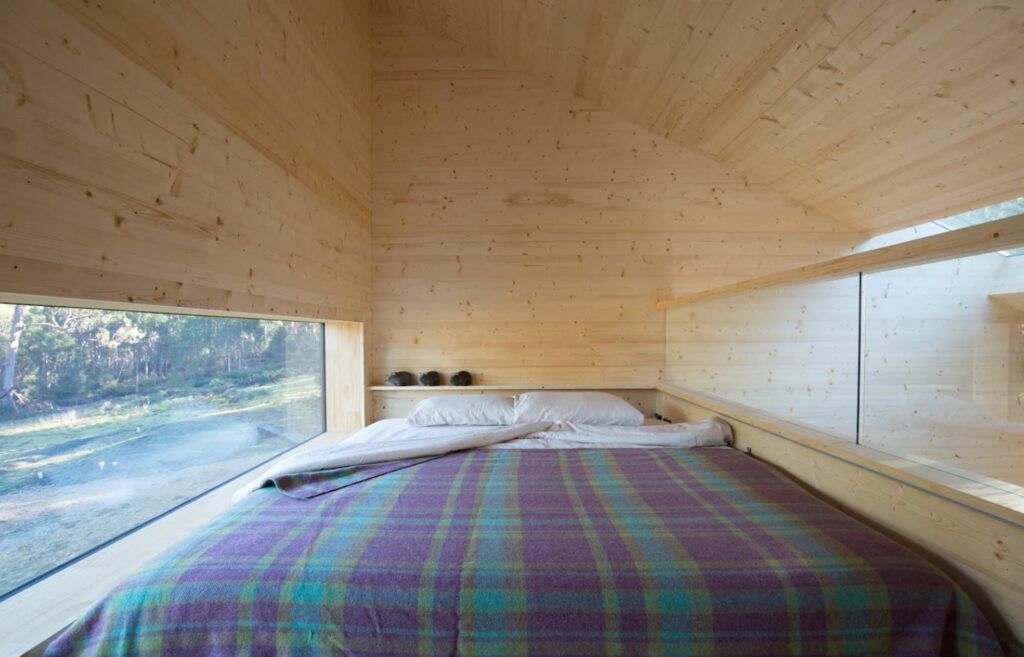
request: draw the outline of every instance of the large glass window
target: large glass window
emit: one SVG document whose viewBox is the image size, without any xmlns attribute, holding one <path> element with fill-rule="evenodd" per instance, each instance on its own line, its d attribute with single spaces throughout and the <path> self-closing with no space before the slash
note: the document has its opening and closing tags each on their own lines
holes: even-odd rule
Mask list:
<svg viewBox="0 0 1024 657">
<path fill-rule="evenodd" d="M 137 526 L 325 430 L 323 324 L 39 306 L 0 304 L 0 597 Z"/>
</svg>

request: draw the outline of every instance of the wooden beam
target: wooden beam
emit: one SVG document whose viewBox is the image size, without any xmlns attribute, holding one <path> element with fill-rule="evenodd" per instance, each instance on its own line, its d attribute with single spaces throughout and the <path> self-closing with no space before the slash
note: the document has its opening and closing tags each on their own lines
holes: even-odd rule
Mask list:
<svg viewBox="0 0 1024 657">
<path fill-rule="evenodd" d="M 809 265 L 757 278 L 660 301 L 656 307 L 663 309 L 711 298 L 787 284 L 834 279 L 856 274 L 879 272 L 1017 247 L 1024 244 L 1024 214 L 986 223 Z"/>
<path fill-rule="evenodd" d="M 366 425 L 366 369 L 364 345 L 364 324 L 359 322 L 324 322 L 325 350 L 325 392 L 326 430 L 332 431 L 355 432 Z"/>
</svg>

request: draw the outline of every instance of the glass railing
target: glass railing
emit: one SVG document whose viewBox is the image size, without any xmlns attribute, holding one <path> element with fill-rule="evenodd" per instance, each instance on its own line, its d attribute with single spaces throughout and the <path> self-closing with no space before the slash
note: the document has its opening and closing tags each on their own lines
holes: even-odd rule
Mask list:
<svg viewBox="0 0 1024 657">
<path fill-rule="evenodd" d="M 673 307 L 666 311 L 666 381 L 760 409 L 797 422 L 853 439 L 856 435 L 858 332 L 858 279 L 854 278 L 776 287 Z"/>
<path fill-rule="evenodd" d="M 995 252 L 875 273 L 854 274 L 841 279 L 785 285 L 696 301 L 666 309 L 666 382 L 750 406 L 788 420 L 916 461 L 955 472 L 1024 485 L 1024 257 L 1011 257 Z"/>
</svg>

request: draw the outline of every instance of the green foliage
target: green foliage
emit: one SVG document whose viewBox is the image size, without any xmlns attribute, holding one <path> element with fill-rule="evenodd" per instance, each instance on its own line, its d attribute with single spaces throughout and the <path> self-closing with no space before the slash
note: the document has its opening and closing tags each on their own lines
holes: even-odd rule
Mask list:
<svg viewBox="0 0 1024 657">
<path fill-rule="evenodd" d="M 311 323 L 34 306 L 25 306 L 25 326 L 16 355 L 15 381 L 16 412 L 20 415 L 137 394 L 173 395 L 177 391 L 206 386 L 223 392 L 236 387 L 267 384 L 281 379 L 285 374 L 322 373 L 322 326 Z M 0 368 L 5 360 L 14 306 L 0 304 Z M 14 413 L 15 408 L 0 406 L 0 415 Z"/>
</svg>

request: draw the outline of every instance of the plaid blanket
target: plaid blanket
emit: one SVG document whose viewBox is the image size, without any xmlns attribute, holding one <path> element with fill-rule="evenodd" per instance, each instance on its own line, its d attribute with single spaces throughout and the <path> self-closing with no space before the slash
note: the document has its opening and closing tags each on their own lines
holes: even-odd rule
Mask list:
<svg viewBox="0 0 1024 657">
<path fill-rule="evenodd" d="M 994 656 L 1003 654 L 986 620 L 950 580 L 909 551 L 813 497 L 769 467 L 731 449 L 472 450 L 390 468 L 350 468 L 277 482 L 290 493 L 262 489 L 113 591 L 50 645 L 47 655 L 211 655 L 484 656 L 795 655 Z"/>
</svg>

